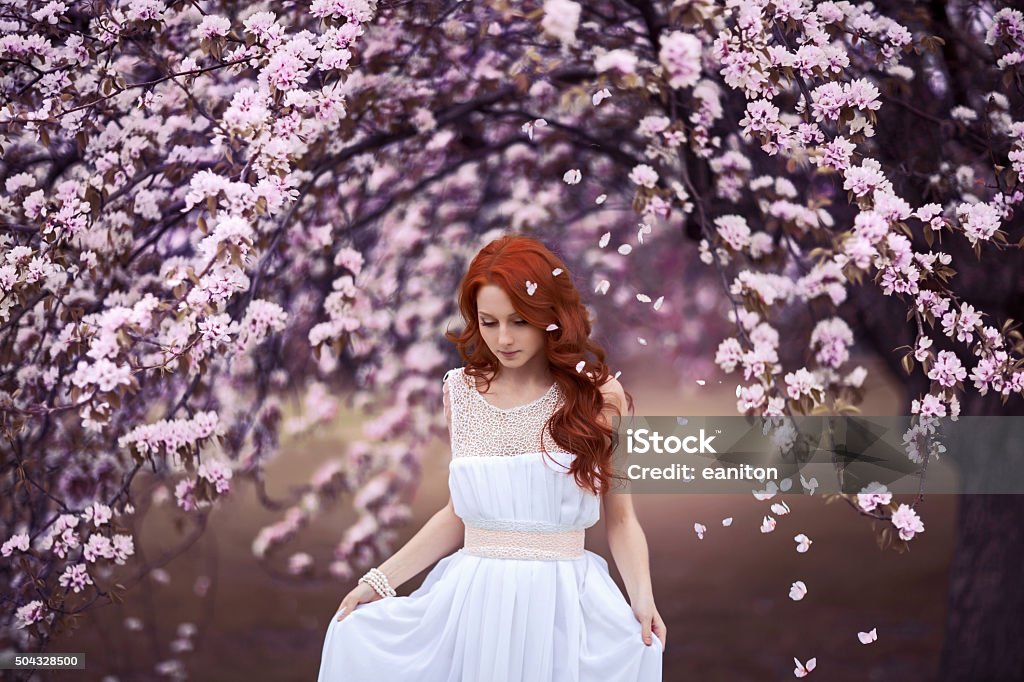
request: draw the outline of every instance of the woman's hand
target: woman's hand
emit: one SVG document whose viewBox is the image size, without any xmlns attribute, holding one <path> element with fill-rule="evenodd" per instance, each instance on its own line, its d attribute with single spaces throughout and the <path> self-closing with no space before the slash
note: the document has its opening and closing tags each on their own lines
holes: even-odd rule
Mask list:
<svg viewBox="0 0 1024 682">
<path fill-rule="evenodd" d="M 635 616 L 643 627 L 642 632 L 642 638 L 646 645 L 653 645 L 652 632 L 661 640 L 663 652 L 667 645 L 667 629 L 662 618 L 658 612 L 652 599 L 641 599 L 631 606 Z"/>
<path fill-rule="evenodd" d="M 383 598 L 371 586 L 365 583 L 360 583 L 344 597 L 340 604 L 336 613 L 338 623 L 347 616 L 352 613 L 359 604 L 372 602 Z"/>
</svg>

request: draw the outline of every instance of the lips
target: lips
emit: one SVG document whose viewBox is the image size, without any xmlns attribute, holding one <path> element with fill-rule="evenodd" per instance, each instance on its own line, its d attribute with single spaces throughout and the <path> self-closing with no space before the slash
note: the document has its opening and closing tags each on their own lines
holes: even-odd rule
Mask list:
<svg viewBox="0 0 1024 682">
<path fill-rule="evenodd" d="M 519 351 L 508 352 L 500 351 L 499 351 L 503 356 L 508 357 L 512 357 L 518 353 Z"/>
</svg>

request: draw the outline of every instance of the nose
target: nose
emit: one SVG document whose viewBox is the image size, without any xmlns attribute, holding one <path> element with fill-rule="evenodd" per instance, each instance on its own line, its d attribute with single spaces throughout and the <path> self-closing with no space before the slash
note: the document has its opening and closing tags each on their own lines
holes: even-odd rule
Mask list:
<svg viewBox="0 0 1024 682">
<path fill-rule="evenodd" d="M 498 341 L 500 345 L 505 346 L 511 345 L 512 341 L 512 336 L 508 327 L 502 326 L 499 333 L 499 337 Z"/>
</svg>

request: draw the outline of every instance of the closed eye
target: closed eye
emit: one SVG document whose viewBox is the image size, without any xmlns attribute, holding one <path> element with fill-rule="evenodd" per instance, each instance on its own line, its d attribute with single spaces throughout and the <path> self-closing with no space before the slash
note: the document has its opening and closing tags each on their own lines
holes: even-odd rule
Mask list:
<svg viewBox="0 0 1024 682">
<path fill-rule="evenodd" d="M 488 327 L 493 326 L 496 322 L 480 322 L 481 326 Z M 526 321 L 522 320 L 519 320 L 514 323 L 520 325 L 525 325 L 530 324 Z"/>
</svg>

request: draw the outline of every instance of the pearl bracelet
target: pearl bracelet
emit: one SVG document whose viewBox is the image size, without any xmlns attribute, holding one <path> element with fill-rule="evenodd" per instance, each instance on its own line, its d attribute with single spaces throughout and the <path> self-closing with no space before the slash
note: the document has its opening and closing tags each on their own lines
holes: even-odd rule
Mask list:
<svg viewBox="0 0 1024 682">
<path fill-rule="evenodd" d="M 358 580 L 359 583 L 365 583 L 369 585 L 382 597 L 394 597 L 398 593 L 391 587 L 385 574 L 375 567 L 370 569 L 367 573 Z"/>
</svg>

